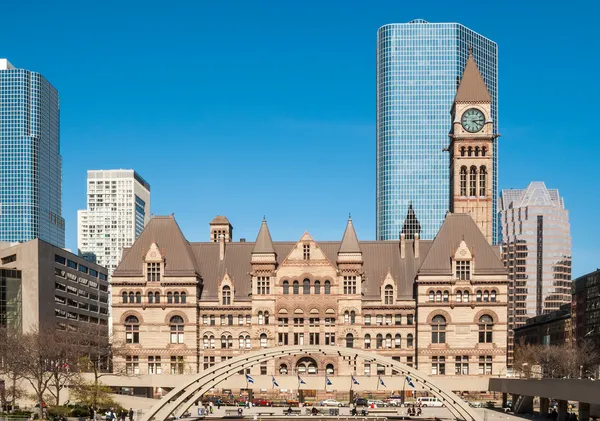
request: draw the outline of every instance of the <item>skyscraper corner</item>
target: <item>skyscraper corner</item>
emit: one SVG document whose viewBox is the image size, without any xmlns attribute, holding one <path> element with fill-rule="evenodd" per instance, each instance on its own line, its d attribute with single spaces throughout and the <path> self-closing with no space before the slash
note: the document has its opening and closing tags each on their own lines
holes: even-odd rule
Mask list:
<svg viewBox="0 0 600 421">
<path fill-rule="evenodd" d="M 62 159 L 60 153 L 60 111 L 58 90 L 43 76 L 39 73 L 13 66 L 8 60 L 3 58 L 0 62 L 0 241 L 9 242 L 24 242 L 38 238 L 60 248 L 65 248 L 65 223 L 62 213 Z"/>
</svg>

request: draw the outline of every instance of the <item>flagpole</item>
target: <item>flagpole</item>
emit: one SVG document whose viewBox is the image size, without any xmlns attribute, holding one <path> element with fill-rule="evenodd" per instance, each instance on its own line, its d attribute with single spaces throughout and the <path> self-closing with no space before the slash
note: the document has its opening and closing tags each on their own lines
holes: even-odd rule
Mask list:
<svg viewBox="0 0 600 421">
<path fill-rule="evenodd" d="M 379 388 L 380 380 L 381 378 L 379 374 L 378 376 L 377 386 L 376 390 L 380 389 Z"/>
<path fill-rule="evenodd" d="M 406 374 L 405 377 L 403 384 L 401 399 L 402 405 L 406 404 L 405 403 L 405 387 L 407 378 Z"/>
</svg>

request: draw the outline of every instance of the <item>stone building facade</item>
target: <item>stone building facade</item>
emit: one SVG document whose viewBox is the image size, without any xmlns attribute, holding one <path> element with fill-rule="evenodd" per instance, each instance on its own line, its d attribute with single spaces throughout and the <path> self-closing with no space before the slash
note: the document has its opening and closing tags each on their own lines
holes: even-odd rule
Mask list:
<svg viewBox="0 0 600 421">
<path fill-rule="evenodd" d="M 312 344 L 369 349 L 420 369 L 429 374 L 443 376 L 487 376 L 502 373 L 506 365 L 507 277 L 497 250 L 492 248 L 469 214 L 448 214 L 435 240 L 406 239 L 402 235 L 400 241 L 359 241 L 350 218 L 341 241 L 315 241 L 307 231 L 295 242 L 272 242 L 267 221 L 263 220 L 255 242 L 231 242 L 231 225 L 223 216 L 218 218 L 220 235 L 215 243 L 212 222 L 209 242 L 188 242 L 172 216 L 154 217 L 131 248 L 127 250 L 112 279 L 114 340 L 124 344 L 126 355 L 115 358 L 115 364 L 125 364 L 131 374 L 179 374 L 196 373 L 235 356 L 262 348 L 299 344 Z M 342 358 L 308 355 L 271 361 L 251 369 L 251 375 L 303 376 L 320 375 L 391 375 L 390 368 Z"/>
</svg>

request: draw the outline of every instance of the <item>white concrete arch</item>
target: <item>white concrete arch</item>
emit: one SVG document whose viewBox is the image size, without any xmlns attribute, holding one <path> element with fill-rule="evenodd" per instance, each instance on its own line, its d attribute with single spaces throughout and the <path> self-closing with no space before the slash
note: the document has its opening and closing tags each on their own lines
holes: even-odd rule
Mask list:
<svg viewBox="0 0 600 421">
<path fill-rule="evenodd" d="M 456 418 L 468 421 L 482 421 L 481 417 L 464 401 L 450 390 L 436 385 L 435 380 L 413 368 L 387 357 L 382 356 L 377 353 L 360 349 L 330 346 L 303 345 L 305 346 L 287 346 L 270 349 L 262 349 L 245 354 L 220 363 L 201 373 L 194 380 L 174 389 L 160 400 L 152 409 L 145 414 L 141 421 L 166 421 L 172 413 L 179 417 L 184 413 L 207 392 L 232 375 L 236 374 L 241 370 L 275 358 L 308 354 L 320 354 L 359 358 L 368 362 L 380 364 L 390 368 L 400 373 L 399 378 L 404 382 L 404 376 L 408 375 L 413 382 L 419 383 L 423 389 L 440 399 Z"/>
</svg>

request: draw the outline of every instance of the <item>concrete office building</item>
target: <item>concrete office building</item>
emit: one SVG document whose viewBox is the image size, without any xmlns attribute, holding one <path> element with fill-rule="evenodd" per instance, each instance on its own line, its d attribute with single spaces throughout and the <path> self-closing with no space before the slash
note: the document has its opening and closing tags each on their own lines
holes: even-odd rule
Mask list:
<svg viewBox="0 0 600 421">
<path fill-rule="evenodd" d="M 60 124 L 59 99 L 58 91 L 39 73 L 14 67 L 5 58 L 0 61 L 0 242 L 24 242 L 37 238 L 60 247 L 65 247 L 65 222 L 62 216 L 62 160 L 60 152 L 59 128 Z"/>
<path fill-rule="evenodd" d="M 130 247 L 149 221 L 150 215 L 150 185 L 137 173 L 133 170 L 92 170 L 88 171 L 87 186 L 87 210 L 78 210 L 78 246 L 79 254 L 85 258 L 107 268 L 110 275 L 120 261 L 123 248 Z"/>
<path fill-rule="evenodd" d="M 108 335 L 108 306 L 109 300 L 107 270 L 101 266 L 88 262 L 76 255 L 41 240 L 37 239 L 22 243 L 0 243 L 0 325 L 18 328 L 25 332 L 35 328 L 56 328 L 66 330 L 84 323 L 105 327 Z"/>
<path fill-rule="evenodd" d="M 509 275 L 509 329 L 524 325 L 529 318 L 549 313 L 558 310 L 564 304 L 571 303 L 571 240 L 568 213 L 564 205 L 564 200 L 556 189 L 547 189 L 543 182 L 533 182 L 525 189 L 503 189 L 500 200 L 500 213 L 502 241 L 502 256 Z M 509 336 L 509 366 L 512 358 L 512 338 Z"/>
<path fill-rule="evenodd" d="M 471 49 L 489 93 L 488 99 L 490 130 L 495 136 L 498 132 L 498 44 L 459 23 L 432 23 L 419 19 L 407 23 L 388 24 L 379 28 L 377 36 L 376 79 L 377 92 L 376 107 L 376 224 L 377 240 L 397 240 L 403 230 L 408 237 L 410 231 L 418 230 L 421 238 L 431 240 L 436 236 L 449 209 L 450 172 L 447 149 L 449 145 L 448 134 L 452 127 L 450 112 Z M 497 193 L 498 159 L 497 142 L 493 142 L 492 149 L 487 151 L 491 161 L 488 166 L 491 205 L 493 214 L 497 213 Z M 497 219 L 493 218 L 490 229 L 495 245 L 498 237 Z M 414 217 L 406 224 L 410 206 Z"/>
</svg>

